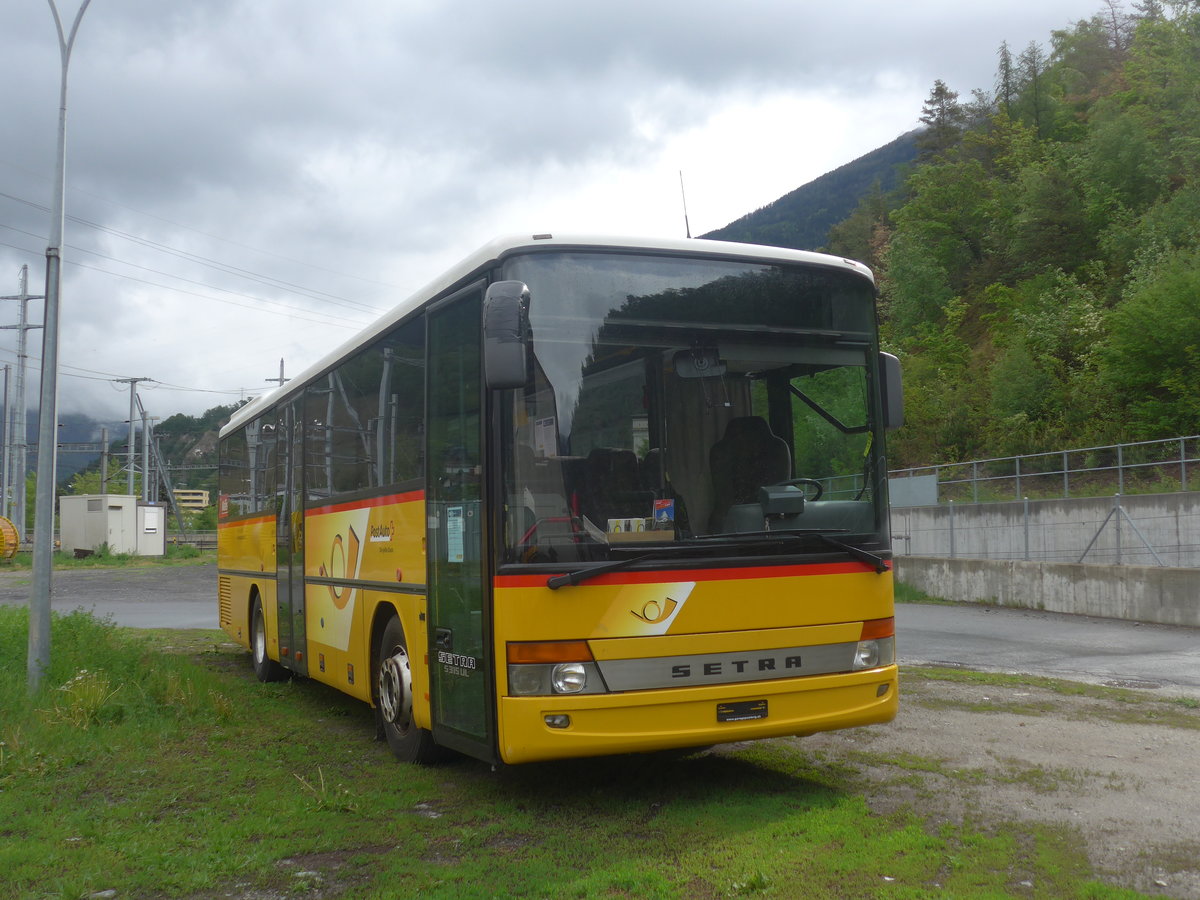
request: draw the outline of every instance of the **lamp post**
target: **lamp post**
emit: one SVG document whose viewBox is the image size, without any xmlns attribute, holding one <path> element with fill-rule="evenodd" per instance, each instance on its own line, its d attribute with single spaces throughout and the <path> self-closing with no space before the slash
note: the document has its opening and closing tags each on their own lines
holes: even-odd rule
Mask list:
<svg viewBox="0 0 1200 900">
<path fill-rule="evenodd" d="M 50 620 L 54 522 L 54 502 L 57 450 L 57 369 L 59 314 L 61 287 L 61 252 L 65 215 L 65 146 L 66 104 L 69 60 L 79 24 L 91 0 L 82 0 L 70 30 L 66 36 L 54 0 L 48 0 L 57 30 L 61 62 L 60 101 L 58 127 L 56 174 L 53 189 L 50 236 L 46 256 L 46 287 L 40 396 L 33 552 L 33 574 L 30 604 L 27 676 L 29 693 L 36 693 L 50 662 Z"/>
</svg>

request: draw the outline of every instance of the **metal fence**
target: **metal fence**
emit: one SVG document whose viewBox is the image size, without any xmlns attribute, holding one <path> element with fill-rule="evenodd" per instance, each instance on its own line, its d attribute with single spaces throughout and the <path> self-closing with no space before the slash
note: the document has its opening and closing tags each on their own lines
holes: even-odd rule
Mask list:
<svg viewBox="0 0 1200 900">
<path fill-rule="evenodd" d="M 937 479 L 939 503 L 948 501 L 980 503 L 1013 500 L 1106 496 L 1200 490 L 1200 435 L 1163 440 L 1056 451 L 1044 453 L 892 470 L 889 477 L 896 479 L 935 475 Z"/>
<path fill-rule="evenodd" d="M 901 555 L 1010 560 L 1190 567 L 1200 566 L 1200 435 L 1172 439 L 892 470 L 893 500 L 910 493 L 928 505 L 892 505 L 894 550 Z M 908 492 L 902 489 L 906 484 L 937 489 Z"/>
<path fill-rule="evenodd" d="M 172 532 L 167 535 L 167 545 L 193 546 L 199 549 L 206 550 L 217 549 L 217 531 L 190 531 L 185 535 Z"/>
</svg>

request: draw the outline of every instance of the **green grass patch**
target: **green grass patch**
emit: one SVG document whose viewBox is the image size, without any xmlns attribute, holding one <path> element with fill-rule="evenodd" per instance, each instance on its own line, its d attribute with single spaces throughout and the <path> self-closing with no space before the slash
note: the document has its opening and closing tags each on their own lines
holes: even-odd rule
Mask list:
<svg viewBox="0 0 1200 900">
<path fill-rule="evenodd" d="M 988 672 L 933 666 L 906 666 L 903 671 L 904 687 L 915 689 L 908 698 L 929 707 L 940 706 L 978 712 L 1008 712 L 1021 715 L 1044 715 L 1057 710 L 1053 703 L 1037 698 L 1016 698 L 1000 696 L 968 701 L 941 697 L 930 687 L 939 681 L 1005 689 L 1023 687 L 1059 695 L 1087 698 L 1098 702 L 1086 708 L 1088 717 L 1102 717 L 1115 722 L 1160 724 L 1164 726 L 1200 730 L 1200 704 L 1192 697 L 1158 696 L 1147 692 L 1032 675 Z"/>
<path fill-rule="evenodd" d="M 894 598 L 897 603 L 915 603 L 938 605 L 960 605 L 944 598 L 937 597 L 927 594 L 912 586 L 897 580 L 894 584 Z"/>
<path fill-rule="evenodd" d="M 216 560 L 216 550 L 202 550 L 190 545 L 167 544 L 164 556 L 141 556 L 125 553 L 114 553 L 104 544 L 89 556 L 79 558 L 57 550 L 53 555 L 51 564 L 54 569 L 83 568 L 172 566 L 205 564 Z M 30 570 L 32 566 L 32 552 L 22 550 L 9 559 L 0 561 L 0 572 Z"/>
<path fill-rule="evenodd" d="M 910 810 L 871 810 L 854 760 L 831 760 L 791 742 L 768 741 L 689 756 L 646 754 L 498 769 L 462 758 L 428 768 L 400 766 L 374 738 L 373 718 L 365 705 L 308 680 L 262 685 L 253 679 L 246 654 L 226 643 L 219 632 L 130 632 L 80 613 L 53 618 L 52 665 L 39 694 L 30 697 L 25 684 L 26 613 L 0 607 L 0 896 L 77 898 L 108 890 L 122 897 L 270 896 L 478 898 L 504 896 L 564 898 L 879 897 L 1121 897 L 1095 880 L 1075 833 L 1031 824 L 941 823 Z"/>
</svg>

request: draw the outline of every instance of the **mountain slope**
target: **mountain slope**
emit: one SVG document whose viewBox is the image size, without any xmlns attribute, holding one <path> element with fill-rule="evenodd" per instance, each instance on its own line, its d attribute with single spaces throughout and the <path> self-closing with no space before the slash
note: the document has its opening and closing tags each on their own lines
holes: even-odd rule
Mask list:
<svg viewBox="0 0 1200 900">
<path fill-rule="evenodd" d="M 917 158 L 917 130 L 899 136 L 891 142 L 796 189 L 764 207 L 702 237 L 711 239 L 752 243 L 800 249 L 816 249 L 824 246 L 830 227 L 846 219 L 864 196 L 878 186 L 882 193 L 888 193 L 899 186 L 905 168 Z"/>
</svg>

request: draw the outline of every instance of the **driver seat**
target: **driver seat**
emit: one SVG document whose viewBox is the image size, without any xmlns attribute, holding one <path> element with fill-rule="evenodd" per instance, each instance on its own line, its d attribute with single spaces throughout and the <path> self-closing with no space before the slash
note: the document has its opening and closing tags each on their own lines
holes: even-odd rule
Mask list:
<svg viewBox="0 0 1200 900">
<path fill-rule="evenodd" d="M 744 416 L 731 419 L 727 425 L 723 437 L 712 446 L 709 456 L 714 502 L 709 526 L 713 532 L 721 531 L 725 517 L 731 506 L 758 502 L 758 488 L 786 480 L 791 476 L 791 458 L 787 442 L 774 434 L 766 420 L 759 416 Z"/>
</svg>

